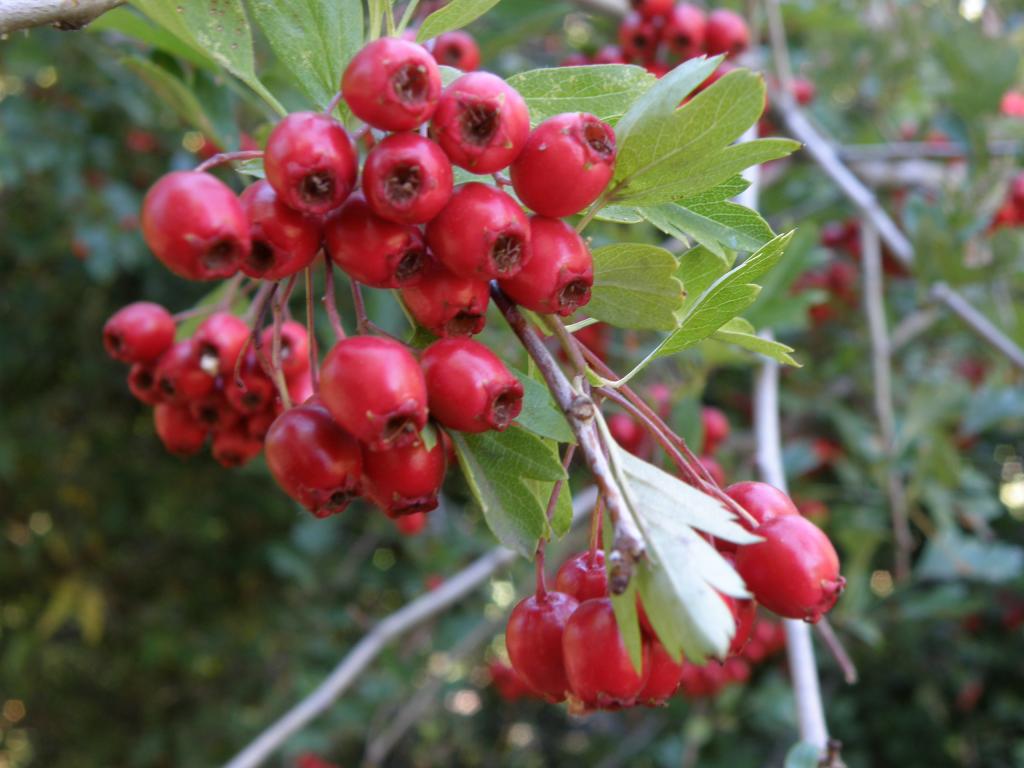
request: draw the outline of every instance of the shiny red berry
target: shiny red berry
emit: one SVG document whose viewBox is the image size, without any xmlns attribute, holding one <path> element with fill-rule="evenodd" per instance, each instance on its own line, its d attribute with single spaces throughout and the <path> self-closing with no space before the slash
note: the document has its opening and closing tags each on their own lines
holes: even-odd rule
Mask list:
<svg viewBox="0 0 1024 768">
<path fill-rule="evenodd" d="M 203 397 L 189 401 L 187 405 L 193 417 L 208 428 L 214 430 L 221 430 L 236 426 L 241 422 L 242 416 L 230 404 L 225 395 L 221 378 L 219 376 L 215 383 L 215 387 L 210 393 Z"/>
<path fill-rule="evenodd" d="M 205 172 L 175 171 L 162 176 L 147 192 L 142 209 L 142 230 L 145 241 L 156 257 L 175 274 L 193 280 L 209 280 L 225 278 L 235 274 L 250 254 L 251 244 L 248 223 L 236 194 L 221 181 Z"/>
<path fill-rule="evenodd" d="M 726 488 L 725 492 L 761 524 L 779 516 L 792 515 L 798 515 L 799 511 L 789 496 L 778 489 L 766 483 L 751 481 L 732 484 Z"/>
<path fill-rule="evenodd" d="M 265 450 L 267 465 L 278 484 L 288 495 L 319 518 L 342 512 L 359 492 L 362 473 L 362 457 L 360 447 L 356 440 L 335 423 L 326 409 L 319 403 L 311 402 L 284 411 L 274 422 L 266 435 Z"/>
<path fill-rule="evenodd" d="M 440 34 L 435 40 L 432 53 L 438 64 L 452 67 L 467 72 L 475 71 L 479 67 L 481 58 L 480 50 L 473 36 L 462 30 L 454 30 Z"/>
<path fill-rule="evenodd" d="M 662 706 L 679 688 L 683 672 L 682 664 L 673 660 L 659 640 L 649 640 L 649 668 L 644 686 L 636 698 L 637 702 L 649 706 Z"/>
<path fill-rule="evenodd" d="M 444 479 L 446 464 L 445 449 L 439 438 L 429 451 L 423 443 L 377 451 L 363 449 L 363 487 L 365 495 L 388 516 L 393 517 L 431 511 L 437 507 L 439 491 Z"/>
<path fill-rule="evenodd" d="M 241 193 L 240 200 L 249 223 L 252 246 L 250 255 L 241 265 L 242 272 L 251 277 L 272 280 L 278 280 L 292 275 L 309 266 L 319 250 L 321 241 L 321 224 L 317 217 L 306 215 L 288 206 L 280 199 L 272 186 L 265 180 L 261 179 L 250 185 Z"/>
<path fill-rule="evenodd" d="M 427 513 L 422 512 L 418 512 L 401 516 L 394 519 L 396 526 L 401 533 L 406 536 L 412 536 L 417 535 L 423 531 L 428 522 Z"/>
<path fill-rule="evenodd" d="M 517 303 L 539 313 L 568 316 L 589 301 L 593 282 L 593 260 L 587 245 L 571 226 L 560 220 L 536 216 L 530 218 L 530 240 L 532 256 L 523 269 L 512 278 L 499 280 L 502 290 Z"/>
<path fill-rule="evenodd" d="M 494 187 L 475 182 L 457 186 L 449 202 L 437 217 L 428 224 L 426 232 L 427 241 L 434 256 L 451 271 L 463 276 L 486 280 L 514 276 L 527 264 L 531 256 L 529 221 L 517 203 L 508 195 Z"/>
<path fill-rule="evenodd" d="M 255 350 L 251 346 L 245 355 L 239 368 L 237 381 L 233 371 L 225 372 L 225 394 L 232 407 L 242 414 L 253 415 L 264 411 L 272 406 L 276 393 L 275 385 L 264 370 Z"/>
<path fill-rule="evenodd" d="M 650 669 L 648 644 L 644 644 L 643 673 L 638 673 L 633 665 L 619 631 L 610 598 L 587 600 L 579 606 L 566 623 L 563 638 L 563 651 L 566 673 L 573 696 L 584 708 L 597 708 L 632 704 L 646 683 L 646 674 Z"/>
<path fill-rule="evenodd" d="M 246 322 L 239 317 L 228 312 L 214 312 L 199 325 L 193 338 L 200 356 L 200 366 L 209 373 L 229 375 L 233 373 L 238 356 L 249 340 L 251 331 Z"/>
<path fill-rule="evenodd" d="M 590 114 L 578 112 L 557 115 L 539 124 L 531 133 L 523 150 L 512 165 L 510 171 L 512 183 L 518 197 L 525 205 L 541 215 L 555 218 L 568 216 L 579 212 L 595 201 L 605 189 L 614 172 L 616 153 L 615 135 L 611 126 Z"/>
<path fill-rule="evenodd" d="M 389 136 L 374 147 L 368 154 L 363 168 L 362 189 L 366 200 L 373 212 L 386 220 L 408 224 L 421 224 L 430 221 L 445 207 L 453 191 L 453 174 L 450 161 L 438 145 L 431 140 L 414 133 L 402 133 Z"/>
<path fill-rule="evenodd" d="M 709 13 L 706 23 L 705 32 L 705 48 L 708 54 L 712 55 L 723 54 L 734 56 L 746 50 L 749 45 L 750 37 L 749 29 L 743 17 L 731 10 L 724 8 L 717 8 Z"/>
<path fill-rule="evenodd" d="M 618 35 L 619 45 L 627 60 L 643 62 L 654 59 L 659 41 L 658 29 L 654 22 L 645 18 L 638 13 L 632 12 L 620 23 Z"/>
<path fill-rule="evenodd" d="M 239 422 L 234 426 L 217 430 L 214 434 L 211 444 L 211 454 L 218 463 L 227 468 L 239 467 L 247 463 L 258 455 L 263 450 L 263 441 L 251 437 L 243 424 Z"/>
<path fill-rule="evenodd" d="M 425 269 L 415 284 L 401 287 L 401 296 L 406 307 L 418 323 L 439 337 L 452 337 L 472 335 L 483 330 L 486 320 L 486 312 L 490 296 L 489 284 L 485 279 L 458 276 L 437 262 L 432 262 Z"/>
<path fill-rule="evenodd" d="M 281 333 L 280 364 L 286 379 L 291 380 L 308 372 L 310 366 L 308 333 L 304 324 L 294 321 L 286 321 L 282 324 Z M 272 357 L 273 341 L 273 326 L 264 329 L 261 338 L 261 343 L 268 356 Z M 297 402 L 302 402 L 306 398 L 299 398 Z"/>
<path fill-rule="evenodd" d="M 701 410 L 701 417 L 703 433 L 703 443 L 701 453 L 705 455 L 713 454 L 721 443 L 727 438 L 730 432 L 730 427 L 728 419 L 724 412 L 713 406 L 704 406 Z"/>
<path fill-rule="evenodd" d="M 569 686 L 563 656 L 563 634 L 570 617 L 579 605 L 574 598 L 556 591 L 551 591 L 539 596 L 533 595 L 518 603 L 510 616 L 506 630 L 506 646 L 512 666 L 521 679 L 533 690 L 551 702 L 559 702 L 565 699 Z"/>
<path fill-rule="evenodd" d="M 169 403 L 159 403 L 154 408 L 153 416 L 156 433 L 168 452 L 182 456 L 194 454 L 203 447 L 207 434 L 207 427 L 196 420 L 191 414 L 186 406 Z"/>
<path fill-rule="evenodd" d="M 408 131 L 418 127 L 432 116 L 437 108 L 442 86 L 440 72 L 434 59 L 424 47 L 414 42 L 395 38 L 381 38 L 364 46 L 348 65 L 342 79 L 342 92 L 346 102 L 357 117 L 376 128 L 388 131 Z"/>
<path fill-rule="evenodd" d="M 174 319 L 165 308 L 157 304 L 149 302 L 135 302 L 120 309 L 109 318 L 103 327 L 103 341 L 106 351 L 113 359 L 128 363 L 153 363 L 173 344 L 176 330 Z"/>
<path fill-rule="evenodd" d="M 473 72 L 462 76 L 449 85 L 442 94 L 431 124 L 431 134 L 453 163 L 478 175 L 494 173 L 508 166 L 517 156 L 525 144 L 529 133 L 529 111 L 521 95 L 498 76 L 485 72 Z"/>
<path fill-rule="evenodd" d="M 679 3 L 672 11 L 661 33 L 662 39 L 671 53 L 680 59 L 688 59 L 698 55 L 702 52 L 705 38 L 706 14 L 702 9 L 689 3 Z"/>
<path fill-rule="evenodd" d="M 634 417 L 625 413 L 617 412 L 610 415 L 607 419 L 609 431 L 617 443 L 626 451 L 645 460 L 650 457 L 652 450 L 651 436 L 642 424 Z"/>
<path fill-rule="evenodd" d="M 555 580 L 555 589 L 571 596 L 579 602 L 608 596 L 607 577 L 605 567 L 604 551 L 596 549 L 592 557 L 589 551 L 582 552 L 566 560 L 558 570 Z"/>
<path fill-rule="evenodd" d="M 396 288 L 414 281 L 419 277 L 427 259 L 426 249 L 421 232 L 414 226 L 386 220 L 375 214 L 361 194 L 353 194 L 340 210 L 329 217 L 324 226 L 324 237 L 327 250 L 334 262 L 356 281 L 378 288 Z"/>
<path fill-rule="evenodd" d="M 437 340 L 422 353 L 421 364 L 426 383 L 431 415 L 446 427 L 464 432 L 476 433 L 506 429 L 522 410 L 523 386 L 499 358 L 484 345 L 471 339 L 454 338 Z"/>
<path fill-rule="evenodd" d="M 325 405 L 339 425 L 375 451 L 414 444 L 419 441 L 419 431 L 425 426 L 427 418 L 427 392 L 423 374 L 415 357 L 403 344 L 388 338 L 363 336 L 340 340 L 323 360 L 320 378 L 321 396 Z"/>
<path fill-rule="evenodd" d="M 215 377 L 201 367 L 199 345 L 192 339 L 187 339 L 173 345 L 160 359 L 156 368 L 157 385 L 164 400 L 179 403 L 203 397 L 213 390 L 215 383 Z"/>
<path fill-rule="evenodd" d="M 355 185 L 358 166 L 358 158 L 351 140 L 341 123 L 322 113 L 310 112 L 297 112 L 287 116 L 276 125 L 268 138 L 264 158 L 266 178 L 284 204 L 298 211 L 308 214 L 321 215 L 337 207 L 348 198 Z"/>
<path fill-rule="evenodd" d="M 839 574 L 839 559 L 831 542 L 821 530 L 799 515 L 784 515 L 770 519 L 753 531 L 765 541 L 740 547 L 736 556 L 736 569 L 759 603 L 776 614 L 787 618 L 802 619 L 815 624 L 834 605 L 845 584 L 845 579 Z"/>
<path fill-rule="evenodd" d="M 154 405 L 162 401 L 163 396 L 157 385 L 156 369 L 155 364 L 136 363 L 131 366 L 128 376 L 128 383 L 129 389 L 133 396 L 141 402 L 148 405 Z"/>
<path fill-rule="evenodd" d="M 630 0 L 630 7 L 644 18 L 651 19 L 665 18 L 672 10 L 674 0 Z"/>
</svg>

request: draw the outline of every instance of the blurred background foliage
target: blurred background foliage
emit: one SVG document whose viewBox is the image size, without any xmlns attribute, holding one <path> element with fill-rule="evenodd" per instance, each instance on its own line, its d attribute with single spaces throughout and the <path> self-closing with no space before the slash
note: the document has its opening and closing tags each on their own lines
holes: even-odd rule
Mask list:
<svg viewBox="0 0 1024 768">
<path fill-rule="evenodd" d="M 34 30 L 0 42 L 0 621 L 0 767 L 218 765 L 317 683 L 369 626 L 494 544 L 456 479 L 423 535 L 405 539 L 388 520 L 359 505 L 335 519 L 312 521 L 278 493 L 260 461 L 230 473 L 204 455 L 183 462 L 162 452 L 145 409 L 129 397 L 121 368 L 102 354 L 99 328 L 117 307 L 142 297 L 184 310 L 204 291 L 168 274 L 146 253 L 135 219 L 145 188 L 166 169 L 191 166 L 203 142 L 119 56 L 133 56 L 187 80 L 223 147 L 236 147 L 241 131 L 260 138 L 271 116 L 235 83 L 129 38 L 110 18 L 83 33 Z M 800 235 L 749 318 L 758 325 L 772 324 L 805 366 L 782 379 L 787 469 L 796 499 L 824 502 L 823 524 L 839 546 L 850 586 L 832 618 L 862 673 L 859 685 L 846 687 L 827 653 L 820 652 L 830 724 L 849 766 L 1024 766 L 1024 580 L 1023 393 L 1020 374 L 982 345 L 955 319 L 942 315 L 894 355 L 900 469 L 906 480 L 917 552 L 910 583 L 894 585 L 884 457 L 877 437 L 867 333 L 854 274 L 849 302 L 818 290 L 792 294 L 798 276 L 851 257 L 819 245 L 821 227 L 852 215 L 832 185 L 803 157 L 768 171 L 762 210 L 779 232 L 799 223 Z M 1024 138 L 1023 123 L 998 115 L 999 98 L 1021 79 L 1022 18 L 1013 3 L 951 2 L 801 2 L 785 4 L 798 71 L 817 86 L 812 116 L 844 145 L 942 137 L 971 151 L 955 185 L 883 191 L 918 246 L 919 277 L 887 281 L 890 325 L 922 311 L 932 279 L 954 282 L 1019 342 L 1024 341 L 1022 241 L 1017 231 L 984 232 L 1017 159 L 987 157 L 987 141 Z M 791 697 L 780 661 L 760 667 L 751 682 L 709 700 L 574 720 L 557 707 L 502 699 L 488 683 L 486 661 L 502 649 L 501 620 L 531 579 L 520 562 L 444 617 L 399 641 L 331 711 L 289 742 L 279 766 L 310 750 L 346 766 L 360 764 L 365 750 L 417 688 L 434 687 L 437 695 L 386 760 L 391 765 L 779 766 L 795 737 Z M 714 403 L 729 412 L 734 434 L 717 457 L 731 481 L 754 476 L 749 414 L 752 360 L 711 342 L 645 372 L 641 384 L 668 383 L 673 391 L 675 427 L 699 441 L 698 402 Z M 556 63 L 572 50 L 592 51 L 614 38 L 614 21 L 583 14 L 564 1 L 507 0 L 473 27 L 488 66 L 504 73 Z M 263 82 L 289 107 L 305 107 L 303 95 L 261 49 Z M 611 338 L 611 359 L 625 369 L 647 342 L 629 333 Z M 393 303 L 373 297 L 383 324 L 402 322 Z M 626 230 L 601 224 L 596 239 L 621 238 Z M 808 320 L 814 304 L 833 306 L 825 320 Z"/>
</svg>

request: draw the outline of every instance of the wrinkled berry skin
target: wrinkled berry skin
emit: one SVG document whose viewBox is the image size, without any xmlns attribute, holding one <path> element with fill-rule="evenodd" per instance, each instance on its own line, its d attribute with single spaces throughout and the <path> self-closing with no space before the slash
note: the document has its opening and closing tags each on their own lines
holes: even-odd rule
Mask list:
<svg viewBox="0 0 1024 768">
<path fill-rule="evenodd" d="M 314 401 L 286 410 L 274 421 L 266 435 L 265 450 L 267 464 L 273 476 L 282 490 L 316 516 L 323 517 L 342 512 L 353 498 L 358 495 L 362 474 L 362 457 L 360 447 L 356 440 L 333 421 L 326 408 Z"/>
<path fill-rule="evenodd" d="M 462 30 L 454 30 L 440 34 L 435 40 L 432 53 L 438 64 L 453 67 L 466 72 L 472 72 L 479 68 L 481 57 L 480 50 L 473 36 Z"/>
<path fill-rule="evenodd" d="M 648 665 L 647 678 L 643 688 L 637 696 L 637 702 L 649 706 L 662 706 L 678 689 L 682 680 L 683 666 L 673 660 L 659 640 L 651 640 L 649 644 L 650 649 L 647 661 Z"/>
<path fill-rule="evenodd" d="M 799 515 L 785 515 L 768 520 L 753 531 L 765 541 L 738 548 L 735 568 L 759 603 L 769 610 L 781 616 L 815 623 L 833 607 L 846 582 L 839 572 L 839 560 L 832 543 L 821 530 Z"/>
<path fill-rule="evenodd" d="M 473 335 L 482 331 L 486 322 L 486 312 L 490 297 L 488 281 L 482 279 L 458 276 L 434 261 L 423 272 L 415 284 L 401 287 L 401 297 L 406 307 L 418 323 L 437 336 L 444 338 Z"/>
<path fill-rule="evenodd" d="M 506 429 L 522 410 L 523 386 L 499 358 L 484 345 L 471 339 L 441 339 L 428 347 L 421 356 L 421 365 L 426 382 L 430 412 L 435 419 L 448 428 L 471 433 Z"/>
<path fill-rule="evenodd" d="M 422 443 L 387 450 L 373 451 L 363 449 L 363 492 L 370 500 L 390 517 L 396 517 L 430 511 L 437 507 L 439 491 L 444 479 L 446 464 L 445 449 L 439 437 L 430 451 Z"/>
<path fill-rule="evenodd" d="M 732 484 L 725 489 L 726 494 L 734 500 L 757 520 L 758 524 L 762 524 L 776 517 L 788 515 L 799 515 L 799 511 L 789 496 L 780 490 L 766 483 L 751 481 Z"/>
<path fill-rule="evenodd" d="M 662 38 L 671 53 L 681 59 L 688 59 L 701 54 L 704 45 L 706 25 L 706 14 L 702 9 L 689 3 L 680 3 L 672 10 L 662 31 Z"/>
<path fill-rule="evenodd" d="M 153 411 L 155 431 L 168 452 L 182 456 L 195 454 L 204 446 L 208 430 L 206 426 L 194 419 L 186 406 L 167 403 L 160 403 L 155 406 Z"/>
<path fill-rule="evenodd" d="M 173 344 L 176 330 L 174 321 L 170 313 L 162 306 L 149 302 L 135 302 L 120 309 L 108 319 L 103 328 L 103 342 L 108 355 L 115 360 L 127 363 L 153 363 Z"/>
<path fill-rule="evenodd" d="M 513 669 L 530 688 L 550 702 L 559 702 L 565 699 L 569 686 L 564 663 L 563 634 L 568 621 L 578 605 L 574 598 L 556 591 L 551 591 L 541 596 L 530 596 L 519 603 L 511 613 L 506 629 L 506 646 Z"/>
<path fill-rule="evenodd" d="M 514 161 L 525 144 L 530 130 L 528 108 L 519 93 L 498 76 L 485 72 L 473 72 L 462 76 L 449 85 L 442 94 L 431 124 L 431 136 L 438 142 L 453 164 L 477 174 L 485 175 L 502 170 Z"/>
<path fill-rule="evenodd" d="M 162 399 L 168 402 L 181 403 L 204 397 L 214 389 L 215 383 L 214 376 L 200 368 L 200 356 L 199 347 L 192 338 L 176 343 L 159 359 L 156 369 L 157 386 L 161 394 Z"/>
<path fill-rule="evenodd" d="M 286 378 L 290 381 L 309 372 L 310 367 L 309 352 L 309 342 L 307 328 L 301 323 L 291 320 L 283 322 L 281 330 L 281 345 L 280 360 L 282 370 Z M 261 340 L 263 347 L 267 352 L 268 357 L 272 356 L 273 340 L 273 326 L 263 329 Z M 298 399 L 298 403 L 304 401 L 304 397 Z"/>
<path fill-rule="evenodd" d="M 724 54 L 734 56 L 746 50 L 749 45 L 749 29 L 743 17 L 731 10 L 723 8 L 717 8 L 709 13 L 706 21 L 705 32 L 705 50 L 710 55 Z"/>
<path fill-rule="evenodd" d="M 619 31 L 619 45 L 627 60 L 645 62 L 654 60 L 659 39 L 658 28 L 652 20 L 646 19 L 638 13 L 632 12 L 626 16 L 620 24 Z"/>
<path fill-rule="evenodd" d="M 375 215 L 361 194 L 355 194 L 336 212 L 329 217 L 324 226 L 324 240 L 331 259 L 356 281 L 378 288 L 395 288 L 415 282 L 424 267 L 427 257 L 422 235 L 416 227 L 387 220 Z"/>
<path fill-rule="evenodd" d="M 412 41 L 394 38 L 381 38 L 366 45 L 351 61 L 343 74 L 342 83 L 343 97 L 356 116 L 373 127 L 388 131 L 412 131 L 431 118 L 438 104 L 442 86 L 440 72 L 434 59 L 424 47 Z"/>
<path fill-rule="evenodd" d="M 207 317 L 198 327 L 192 339 L 197 347 L 203 369 L 211 373 L 229 374 L 233 372 L 238 357 L 249 339 L 251 332 L 247 324 L 239 317 L 228 312 L 215 312 Z"/>
<path fill-rule="evenodd" d="M 427 241 L 433 255 L 452 272 L 463 276 L 486 280 L 511 278 L 527 265 L 531 257 L 530 238 L 530 222 L 517 203 L 508 195 L 492 186 L 472 182 L 458 186 L 442 212 L 428 224 L 426 232 Z"/>
<path fill-rule="evenodd" d="M 266 178 L 284 204 L 297 211 L 318 216 L 336 208 L 347 199 L 355 186 L 358 167 L 358 158 L 350 138 L 342 125 L 326 114 L 311 112 L 295 112 L 282 119 L 272 131 L 267 142 L 264 158 Z"/>
<path fill-rule="evenodd" d="M 517 303 L 533 311 L 546 314 L 570 315 L 589 301 L 593 282 L 593 261 L 589 250 L 580 236 L 567 224 L 561 220 L 535 216 L 530 219 L 531 260 L 514 278 L 500 280 L 500 288 Z"/>
<path fill-rule="evenodd" d="M 292 275 L 309 266 L 319 250 L 321 240 L 320 223 L 317 218 L 305 215 L 283 203 L 271 185 L 264 178 L 248 186 L 241 194 L 240 201 L 249 223 L 252 246 L 249 256 L 240 267 L 247 276 L 269 280 L 278 280 Z"/>
<path fill-rule="evenodd" d="M 388 338 L 361 336 L 340 340 L 324 359 L 320 374 L 320 395 L 325 405 L 339 425 L 375 451 L 411 445 L 419 442 L 419 431 L 425 426 L 427 418 L 427 392 L 423 374 L 416 359 L 404 345 Z"/>
<path fill-rule="evenodd" d="M 578 602 L 607 597 L 608 591 L 604 554 L 603 550 L 597 549 L 592 560 L 589 551 L 582 552 L 566 560 L 558 570 L 555 581 L 555 588 L 575 598 Z"/>
<path fill-rule="evenodd" d="M 205 173 L 190 171 L 175 171 L 162 176 L 148 191 L 143 203 L 141 221 L 143 236 L 147 245 L 158 259 L 174 273 L 190 280 L 210 280 L 227 278 L 235 274 L 250 254 L 251 242 L 248 223 L 239 201 L 233 191 L 217 178 Z"/>
<path fill-rule="evenodd" d="M 453 190 L 453 175 L 450 161 L 437 144 L 415 133 L 402 133 L 389 136 L 374 147 L 368 154 L 363 168 L 362 187 L 365 198 L 371 209 L 379 216 L 390 221 L 407 224 L 421 224 L 430 221 L 446 206 Z"/>
<path fill-rule="evenodd" d="M 598 708 L 632 704 L 643 688 L 650 668 L 648 643 L 644 643 L 642 673 L 638 673 L 633 666 L 617 625 L 610 598 L 587 600 L 579 606 L 566 624 L 563 636 L 563 650 L 566 673 L 574 699 L 585 708 Z"/>
<path fill-rule="evenodd" d="M 579 212 L 595 201 L 605 189 L 614 172 L 616 148 L 614 131 L 610 126 L 592 115 L 578 112 L 561 114 L 544 121 L 532 131 L 523 150 L 512 165 L 510 171 L 513 188 L 521 201 L 537 213 L 552 218 L 565 217 Z"/>
</svg>

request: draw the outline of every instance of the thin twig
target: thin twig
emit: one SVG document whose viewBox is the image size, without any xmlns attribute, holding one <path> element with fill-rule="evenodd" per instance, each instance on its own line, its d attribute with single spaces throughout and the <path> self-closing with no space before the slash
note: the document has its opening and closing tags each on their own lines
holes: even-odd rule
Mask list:
<svg viewBox="0 0 1024 768">
<path fill-rule="evenodd" d="M 293 275 L 284 291 L 279 293 L 272 306 L 273 319 L 271 358 L 274 380 L 285 409 L 290 409 L 292 405 L 289 391 L 281 363 L 283 317 L 282 310 L 290 295 L 294 286 L 297 275 Z"/>
<path fill-rule="evenodd" d="M 62 30 L 78 30 L 104 13 L 122 4 L 124 0 L 77 0 L 73 3 L 66 0 L 5 0 L 0 6 L 0 34 L 7 34 L 18 30 L 51 25 Z"/>
<path fill-rule="evenodd" d="M 203 172 L 211 168 L 230 162 L 241 161 L 251 159 L 261 158 L 264 154 L 263 150 L 239 150 L 241 151 L 225 152 L 218 153 L 210 157 L 196 166 L 194 170 L 197 172 Z"/>
<path fill-rule="evenodd" d="M 336 341 L 341 341 L 347 337 L 339 315 L 336 300 L 334 278 L 334 265 L 329 256 L 324 252 L 325 293 L 322 299 L 328 315 Z"/>
<path fill-rule="evenodd" d="M 842 671 L 846 683 L 852 685 L 858 681 L 859 677 L 858 672 L 854 663 L 826 617 L 822 617 L 814 627 Z"/>
<path fill-rule="evenodd" d="M 310 371 L 313 394 L 319 394 L 319 378 L 318 343 L 314 319 L 314 309 L 312 267 L 307 267 L 304 272 L 307 335 Z"/>
<path fill-rule="evenodd" d="M 863 144 L 845 145 L 838 148 L 837 153 L 842 160 L 852 163 L 867 161 L 885 161 L 915 159 L 953 159 L 970 157 L 974 154 L 969 146 L 956 143 L 920 142 L 908 142 L 904 141 L 881 144 Z M 1014 140 L 998 140 L 987 143 L 986 153 L 991 156 L 1005 156 L 1018 157 L 1024 154 L 1024 144 Z"/>
<path fill-rule="evenodd" d="M 1017 368 L 1024 370 L 1024 350 L 993 325 L 991 321 L 961 295 L 942 281 L 932 286 L 931 296 L 944 304 L 962 319 L 977 335 L 1004 354 Z"/>
</svg>

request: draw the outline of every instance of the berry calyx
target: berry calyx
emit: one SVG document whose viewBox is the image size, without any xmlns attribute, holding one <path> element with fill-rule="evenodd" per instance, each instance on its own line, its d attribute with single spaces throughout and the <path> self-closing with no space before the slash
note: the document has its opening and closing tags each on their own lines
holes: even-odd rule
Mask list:
<svg viewBox="0 0 1024 768">
<path fill-rule="evenodd" d="M 191 414 L 187 406 L 170 403 L 158 403 L 154 408 L 153 415 L 156 434 L 168 452 L 181 456 L 193 455 L 204 446 L 208 430 L 206 426 L 197 421 Z"/>
<path fill-rule="evenodd" d="M 412 41 L 395 38 L 381 38 L 364 46 L 353 58 L 344 72 L 341 85 L 343 97 L 356 116 L 373 127 L 388 131 L 405 131 L 415 129 L 430 118 L 437 108 L 442 86 L 440 72 L 434 59 L 424 47 Z"/>
<path fill-rule="evenodd" d="M 729 56 L 734 56 L 746 50 L 749 45 L 750 37 L 749 29 L 743 17 L 730 9 L 718 8 L 708 13 L 705 29 L 705 50 L 710 55 L 725 54 Z"/>
<path fill-rule="evenodd" d="M 525 205 L 543 216 L 558 218 L 578 213 L 596 200 L 606 188 L 614 172 L 616 153 L 615 133 L 609 125 L 589 113 L 565 113 L 545 120 L 532 131 L 523 149 L 510 168 L 512 184 L 519 198 Z"/>
<path fill-rule="evenodd" d="M 588 550 L 573 556 L 564 562 L 557 572 L 555 580 L 555 589 L 573 597 L 579 602 L 606 597 L 608 596 L 608 589 L 604 553 L 601 549 L 593 551 L 593 558 Z"/>
<path fill-rule="evenodd" d="M 423 374 L 415 357 L 403 344 L 388 338 L 362 336 L 343 339 L 335 345 L 324 359 L 320 374 L 321 397 L 325 406 L 340 426 L 374 450 L 402 447 L 419 442 L 419 431 L 425 426 L 427 418 L 427 392 Z"/>
<path fill-rule="evenodd" d="M 569 686 L 563 654 L 565 627 L 579 605 L 574 598 L 556 591 L 550 591 L 540 595 L 533 595 L 517 604 L 510 616 L 506 630 L 506 646 L 513 669 L 530 688 L 551 702 L 564 701 Z"/>
<path fill-rule="evenodd" d="M 672 659 L 660 641 L 655 639 L 649 641 L 649 655 L 647 659 L 649 668 L 644 686 L 636 698 L 637 702 L 649 706 L 663 706 L 667 701 L 679 688 L 683 673 L 683 666 Z"/>
<path fill-rule="evenodd" d="M 222 182 L 209 174 L 191 171 L 175 171 L 162 176 L 148 191 L 143 203 L 141 221 L 143 236 L 147 245 L 158 259 L 175 274 L 191 280 L 209 280 L 226 278 L 234 275 L 250 254 L 251 244 L 248 221 L 234 192 Z"/>
<path fill-rule="evenodd" d="M 199 365 L 203 370 L 212 375 L 232 373 L 239 355 L 249 339 L 251 331 L 246 323 L 239 317 L 227 312 L 215 312 L 209 316 L 199 325 L 193 338 L 199 357 Z"/>
<path fill-rule="evenodd" d="M 321 238 L 320 223 L 315 217 L 305 215 L 284 203 L 267 180 L 261 179 L 248 186 L 240 196 L 241 205 L 249 222 L 252 247 L 249 256 L 241 265 L 242 272 L 251 277 L 272 280 L 278 280 L 296 273 L 310 264 L 319 250 Z"/>
<path fill-rule="evenodd" d="M 430 412 L 444 427 L 470 433 L 506 429 L 522 410 L 523 386 L 499 358 L 484 345 L 471 339 L 455 338 L 435 341 L 421 355 L 421 364 L 427 388 Z"/>
<path fill-rule="evenodd" d="M 156 369 L 154 364 L 135 363 L 130 367 L 127 381 L 131 394 L 141 402 L 148 405 L 154 405 L 162 401 L 163 396 L 157 385 Z"/>
<path fill-rule="evenodd" d="M 700 8 L 689 3 L 680 3 L 673 8 L 662 31 L 662 38 L 671 53 L 682 59 L 688 59 L 700 54 L 703 48 L 705 39 L 706 19 L 705 12 Z"/>
<path fill-rule="evenodd" d="M 530 219 L 531 260 L 514 277 L 500 280 L 501 289 L 518 304 L 540 313 L 568 316 L 589 301 L 593 279 L 593 262 L 590 252 L 582 238 L 567 224 L 561 220 L 535 216 Z"/>
<path fill-rule="evenodd" d="M 204 397 L 212 391 L 215 385 L 215 377 L 200 366 L 200 354 L 198 345 L 192 338 L 175 343 L 160 359 L 155 371 L 157 386 L 163 399 L 170 402 L 183 403 Z"/>
<path fill-rule="evenodd" d="M 324 114 L 313 112 L 296 112 L 287 116 L 276 125 L 268 139 L 264 156 L 266 179 L 287 206 L 306 214 L 321 215 L 337 207 L 348 198 L 355 185 L 358 166 L 358 159 L 350 138 L 341 123 Z"/>
<path fill-rule="evenodd" d="M 439 491 L 444 479 L 446 464 L 445 449 L 439 437 L 429 451 L 422 443 L 377 451 L 363 450 L 363 489 L 366 496 L 377 506 L 390 517 L 429 512 L 437 507 Z"/>
<path fill-rule="evenodd" d="M 118 361 L 129 363 L 153 363 L 173 344 L 176 330 L 173 318 L 165 308 L 152 302 L 135 302 L 124 307 L 113 314 L 103 326 L 103 342 L 108 355 Z"/>
<path fill-rule="evenodd" d="M 389 136 L 374 147 L 368 154 L 363 167 L 362 186 L 364 196 L 371 209 L 379 216 L 390 221 L 408 224 L 419 224 L 429 222 L 445 207 L 453 191 L 453 175 L 450 161 L 436 143 L 415 133 L 402 133 Z"/>
<path fill-rule="evenodd" d="M 486 312 L 490 297 L 489 284 L 485 279 L 458 276 L 437 262 L 431 262 L 424 270 L 416 284 L 401 287 L 401 297 L 406 307 L 418 323 L 438 337 L 454 337 L 474 335 L 483 330 L 486 322 Z"/>
<path fill-rule="evenodd" d="M 759 525 L 777 517 L 788 515 L 800 515 L 799 510 L 789 496 L 775 487 L 765 483 L 753 481 L 734 483 L 725 489 L 726 494 L 735 501 L 756 519 Z"/>
</svg>

